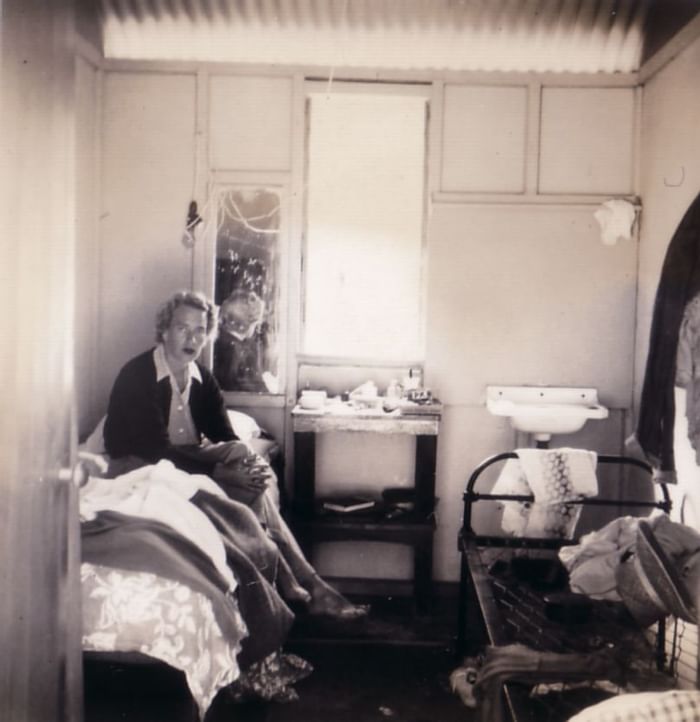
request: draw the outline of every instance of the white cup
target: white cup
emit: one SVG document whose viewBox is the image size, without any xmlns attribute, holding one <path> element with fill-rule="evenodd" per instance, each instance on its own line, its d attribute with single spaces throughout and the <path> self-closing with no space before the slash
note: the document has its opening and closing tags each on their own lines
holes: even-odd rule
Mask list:
<svg viewBox="0 0 700 722">
<path fill-rule="evenodd" d="M 326 402 L 327 396 L 327 392 L 322 390 L 303 390 L 299 400 L 299 404 L 303 409 L 310 410 L 315 410 L 322 409 Z"/>
</svg>

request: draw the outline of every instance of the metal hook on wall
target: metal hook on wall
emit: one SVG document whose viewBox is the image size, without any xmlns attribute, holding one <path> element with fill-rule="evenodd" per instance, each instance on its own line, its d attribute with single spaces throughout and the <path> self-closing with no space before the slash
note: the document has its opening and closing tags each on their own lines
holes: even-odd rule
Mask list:
<svg viewBox="0 0 700 722">
<path fill-rule="evenodd" d="M 665 176 L 663 182 L 666 187 L 678 187 L 682 185 L 684 181 L 685 177 L 685 170 L 684 166 L 680 166 L 680 180 L 676 183 L 670 183 Z"/>
<path fill-rule="evenodd" d="M 195 237 L 194 232 L 197 225 L 204 221 L 198 212 L 198 206 L 196 201 L 192 200 L 189 205 L 185 228 L 181 240 L 183 245 L 187 248 L 193 248 L 195 244 Z"/>
<path fill-rule="evenodd" d="M 187 230 L 193 230 L 199 223 L 204 222 L 198 212 L 198 207 L 197 203 L 194 199 L 189 205 L 186 226 Z"/>
</svg>

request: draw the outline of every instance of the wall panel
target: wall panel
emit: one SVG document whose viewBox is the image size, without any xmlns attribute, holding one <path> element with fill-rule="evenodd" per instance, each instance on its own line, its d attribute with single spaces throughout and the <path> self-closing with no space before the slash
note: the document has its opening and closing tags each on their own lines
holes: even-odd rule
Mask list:
<svg viewBox="0 0 700 722">
<path fill-rule="evenodd" d="M 447 192 L 454 191 L 520 193 L 524 191 L 525 173 L 526 130 L 528 91 L 526 87 L 463 86 L 450 84 L 445 86 L 444 97 L 440 189 Z"/>
<path fill-rule="evenodd" d="M 572 91 L 573 122 L 562 88 L 544 87 L 546 120 L 539 138 L 543 147 L 542 192 L 568 194 L 567 205 L 539 204 L 534 192 L 535 169 L 525 163 L 536 160 L 536 109 L 527 105 L 529 86 L 497 85 L 447 84 L 446 105 L 430 109 L 434 118 L 442 118 L 428 162 L 435 189 L 463 199 L 467 193 L 479 193 L 483 203 L 433 202 L 428 218 L 426 381 L 447 405 L 439 449 L 438 490 L 441 500 L 435 548 L 436 579 L 456 578 L 455 534 L 459 524 L 461 491 L 469 470 L 487 454 L 529 443 L 488 415 L 482 403 L 486 383 L 533 383 L 590 385 L 599 388 L 602 402 L 616 410 L 615 417 L 562 442 L 618 451 L 626 428 L 632 384 L 637 248 L 635 241 L 603 246 L 592 203 L 576 208 L 571 199 L 576 195 L 631 192 L 634 90 L 584 87 Z M 193 255 L 179 243 L 184 219 L 195 181 L 201 189 L 212 171 L 255 172 L 293 171 L 293 216 L 302 218 L 304 193 L 302 97 L 293 98 L 291 77 L 227 75 L 222 70 L 198 87 L 195 73 L 141 71 L 107 72 L 104 91 L 102 244 L 99 387 L 105 400 L 117 369 L 128 357 L 151 344 L 155 305 L 173 289 L 190 283 Z M 398 444 L 380 447 L 358 443 L 326 448 L 319 462 L 320 484 L 344 482 L 356 454 L 361 454 L 367 479 L 375 466 L 410 471 L 412 453 Z M 369 575 L 407 574 L 405 549 L 385 555 L 341 553 L 337 548 L 319 551 L 321 566 L 330 573 L 365 567 Z M 357 383 L 373 377 L 383 387 L 395 370 L 357 369 Z M 259 420 L 277 433 L 282 428 L 275 409 Z M 348 378 L 323 379 L 338 390 L 353 387 Z M 525 194 L 521 204 L 503 204 L 505 194 Z M 196 147 L 209 150 L 199 157 L 200 174 L 195 172 Z M 204 135 L 194 140 L 196 115 Z M 343 556 L 349 566 L 333 566 Z M 599 117 L 594 105 L 605 100 Z M 290 121 L 295 102 L 296 124 Z"/>
<path fill-rule="evenodd" d="M 221 76 L 213 76 L 209 85 L 210 101 L 209 112 L 210 152 L 210 168 L 219 170 L 284 171 L 291 169 L 292 78 Z"/>
<path fill-rule="evenodd" d="M 192 251 L 181 242 L 189 202 L 193 195 L 195 146 L 195 75 L 115 71 L 105 75 L 103 94 L 102 161 L 100 341 L 101 350 L 99 388 L 105 403 L 116 373 L 128 358 L 154 344 L 154 319 L 157 306 L 174 291 L 191 286 Z"/>
<path fill-rule="evenodd" d="M 541 146 L 539 184 L 539 191 L 545 193 L 578 193 L 629 194 L 633 192 L 634 88 L 571 88 L 547 87 L 542 89 L 540 140 Z"/>
<path fill-rule="evenodd" d="M 434 211 L 429 240 L 429 266 L 426 377 L 446 404 L 482 403 L 486 384 L 534 384 L 588 386 L 598 388 L 603 403 L 624 409 L 631 404 L 636 288 L 636 243 L 628 240 L 609 247 L 601 243 L 599 227 L 593 216 L 594 206 L 547 208 L 519 206 L 500 207 L 486 206 L 440 206 Z"/>
</svg>

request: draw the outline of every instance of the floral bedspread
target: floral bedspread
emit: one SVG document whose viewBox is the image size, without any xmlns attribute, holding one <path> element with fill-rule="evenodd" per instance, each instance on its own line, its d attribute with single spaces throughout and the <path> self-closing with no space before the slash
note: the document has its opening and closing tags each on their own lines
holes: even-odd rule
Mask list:
<svg viewBox="0 0 700 722">
<path fill-rule="evenodd" d="M 177 581 L 164 578 L 152 573 L 127 571 L 83 562 L 81 566 L 83 618 L 83 649 L 90 651 L 138 652 L 160 660 L 184 672 L 191 693 L 198 706 L 201 720 L 218 691 L 235 681 L 240 675 L 237 659 L 241 640 L 247 633 L 245 622 L 239 614 L 240 636 L 236 639 L 225 639 L 216 621 L 210 600 Z"/>
</svg>

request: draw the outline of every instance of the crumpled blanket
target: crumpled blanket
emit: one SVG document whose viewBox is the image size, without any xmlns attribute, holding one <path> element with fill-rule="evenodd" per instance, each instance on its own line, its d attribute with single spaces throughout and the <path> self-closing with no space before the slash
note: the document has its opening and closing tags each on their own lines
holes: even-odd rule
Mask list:
<svg viewBox="0 0 700 722">
<path fill-rule="evenodd" d="M 631 516 L 624 516 L 613 520 L 600 529 L 582 536 L 578 545 L 562 547 L 559 551 L 559 558 L 569 573 L 569 585 L 572 591 L 587 595 L 593 598 L 615 601 L 622 601 L 617 589 L 615 573 L 623 555 L 634 546 L 639 519 Z"/>
<path fill-rule="evenodd" d="M 225 493 L 215 482 L 205 475 L 192 475 L 177 469 L 171 461 L 161 460 L 157 464 L 144 466 L 112 479 L 92 477 L 80 491 L 80 514 L 83 521 L 94 519 L 98 512 L 109 510 L 130 516 L 155 520 L 168 525 L 195 545 L 209 557 L 222 577 L 227 580 L 231 592 L 236 588 L 236 581 L 226 562 L 226 552 L 219 534 L 207 516 L 189 501 L 199 490 L 225 498 Z"/>
<path fill-rule="evenodd" d="M 209 557 L 194 544 L 166 524 L 150 519 L 134 517 L 111 511 L 101 511 L 92 520 L 81 523 L 81 561 L 123 570 L 152 572 L 165 578 L 179 581 L 195 591 L 203 594 L 210 600 L 218 624 L 224 634 L 236 639 L 240 632 L 240 623 L 238 605 L 226 579 L 220 574 Z"/>
<path fill-rule="evenodd" d="M 110 511 L 99 512 L 95 519 L 81 524 L 81 549 L 83 561 L 124 570 L 152 572 L 168 579 L 174 579 L 203 594 L 210 600 L 218 625 L 228 638 L 238 638 L 240 625 L 239 612 L 246 624 L 248 635 L 243 639 L 239 662 L 242 669 L 280 648 L 285 642 L 294 617 L 271 583 L 257 570 L 254 563 L 241 551 L 236 551 L 233 541 L 226 542 L 232 548 L 226 557 L 240 583 L 232 594 L 227 582 L 218 572 L 211 561 L 197 546 L 165 524 L 152 520 L 129 516 Z M 240 506 L 220 500 L 229 508 L 224 519 L 228 524 L 235 524 L 236 512 Z M 274 565 L 268 564 L 269 573 L 274 573 Z M 218 498 L 201 492 L 209 500 Z M 243 531 L 231 533 L 231 539 Z"/>
<path fill-rule="evenodd" d="M 237 598 L 240 610 L 249 630 L 249 635 L 243 642 L 243 649 L 239 659 L 243 668 L 249 663 L 260 659 L 261 654 L 283 644 L 294 619 L 294 615 L 278 592 L 275 584 L 280 572 L 280 553 L 278 548 L 266 535 L 255 533 L 255 529 L 260 529 L 250 511 L 242 504 L 200 491 L 191 502 L 204 512 L 220 533 L 226 552 L 227 563 L 233 570 L 238 581 Z"/>
<path fill-rule="evenodd" d="M 172 581 L 179 597 L 192 593 L 209 604 L 217 627 L 223 636 L 224 662 L 237 653 L 236 663 L 224 674 L 214 673 L 215 680 L 197 698 L 201 711 L 209 703 L 210 691 L 230 682 L 242 671 L 230 693 L 279 700 L 293 699 L 295 694 L 289 685 L 309 674 L 312 667 L 302 659 L 281 653 L 294 617 L 276 588 L 280 566 L 280 552 L 248 507 L 228 498 L 221 488 L 207 476 L 189 474 L 175 468 L 171 462 L 165 460 L 110 479 L 92 478 L 81 490 L 81 547 L 83 562 L 130 579 L 158 577 L 167 585 Z M 139 651 L 170 661 L 163 654 L 164 637 L 154 638 L 151 633 L 139 642 L 139 630 L 121 625 L 121 649 Z M 122 611 L 142 609 L 157 600 L 154 594 L 133 584 L 128 598 L 117 597 L 127 605 Z M 201 679 L 199 665 L 213 668 L 207 652 L 187 662 L 181 656 L 176 659 L 192 684 Z M 171 618 L 191 626 L 197 623 L 186 606 L 182 609 L 171 607 Z M 95 645 L 107 643 L 96 623 L 83 631 Z M 190 641 L 197 642 L 192 649 L 202 649 L 198 638 L 207 631 L 195 628 Z M 95 608 L 94 618 L 103 621 L 103 606 Z M 110 649 L 109 645 L 92 648 Z"/>
<path fill-rule="evenodd" d="M 585 594 L 593 598 L 620 601 L 615 575 L 616 570 L 623 556 L 634 547 L 640 518 L 626 516 L 613 520 L 599 530 L 583 536 L 578 545 L 562 547 L 559 552 L 559 557 L 569 573 L 569 583 L 572 591 Z M 653 530 L 654 536 L 689 589 L 700 589 L 700 532 L 686 525 L 675 522 L 666 514 L 656 511 L 646 518 Z"/>
</svg>

